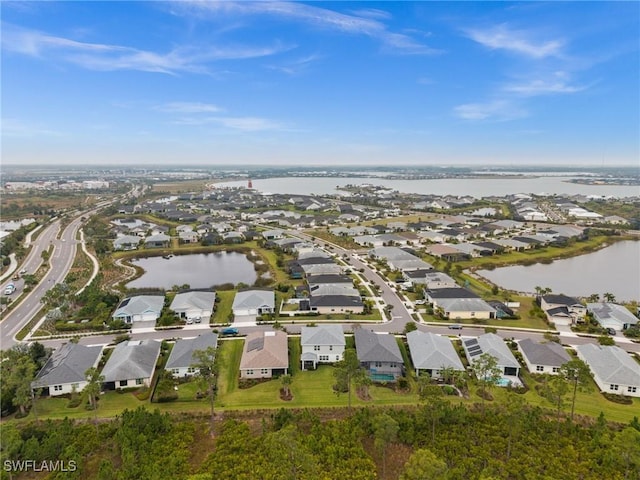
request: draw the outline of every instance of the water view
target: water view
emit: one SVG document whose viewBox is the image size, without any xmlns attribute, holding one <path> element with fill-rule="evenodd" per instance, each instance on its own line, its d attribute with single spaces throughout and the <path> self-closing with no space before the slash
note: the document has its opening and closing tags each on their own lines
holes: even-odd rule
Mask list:
<svg viewBox="0 0 640 480">
<path fill-rule="evenodd" d="M 338 193 L 337 186 L 368 184 L 380 185 L 404 193 L 412 193 L 442 195 L 468 195 L 478 198 L 490 196 L 501 196 L 518 193 L 572 195 L 576 194 L 602 196 L 627 197 L 640 196 L 640 187 L 628 185 L 593 185 L 577 184 L 566 182 L 573 177 L 548 177 L 503 178 L 459 178 L 408 180 L 398 180 L 381 178 L 341 177 L 283 177 L 252 180 L 253 188 L 263 193 L 310 194 L 326 195 Z M 246 187 L 248 181 L 223 182 L 220 186 Z"/>
<path fill-rule="evenodd" d="M 617 301 L 640 300 L 640 241 L 623 241 L 589 254 L 555 261 L 551 264 L 538 264 L 530 266 L 514 266 L 478 271 L 477 273 L 503 288 L 524 292 L 535 292 L 535 286 L 551 288 L 553 292 L 574 296 L 588 296 L 595 293 L 602 295 L 607 292 L 615 295 Z"/>
<path fill-rule="evenodd" d="M 241 282 L 250 285 L 254 283 L 257 277 L 253 264 L 243 254 L 235 252 L 216 252 L 217 253 L 180 255 L 169 258 L 157 257 L 144 258 L 132 261 L 133 264 L 144 269 L 145 273 L 140 277 L 128 283 L 127 288 L 170 288 L 175 285 L 189 284 L 191 288 L 207 288 L 225 283 L 231 283 L 236 284 Z"/>
</svg>

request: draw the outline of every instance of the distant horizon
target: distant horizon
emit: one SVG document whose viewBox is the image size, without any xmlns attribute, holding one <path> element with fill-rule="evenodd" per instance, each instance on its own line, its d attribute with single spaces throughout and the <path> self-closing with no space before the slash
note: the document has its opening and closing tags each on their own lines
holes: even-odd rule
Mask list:
<svg viewBox="0 0 640 480">
<path fill-rule="evenodd" d="M 170 0 L 101 2 L 79 1 L 1 1 L 2 155 L 4 165 L 164 165 L 188 163 L 192 165 L 316 165 L 320 166 L 437 165 L 465 166 L 516 165 L 636 166 L 640 157 L 640 2 L 456 2 L 388 1 L 299 2 Z"/>
</svg>

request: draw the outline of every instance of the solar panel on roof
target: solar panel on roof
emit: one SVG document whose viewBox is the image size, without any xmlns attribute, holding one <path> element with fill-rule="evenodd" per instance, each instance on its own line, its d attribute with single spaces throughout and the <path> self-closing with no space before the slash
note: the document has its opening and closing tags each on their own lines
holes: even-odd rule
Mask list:
<svg viewBox="0 0 640 480">
<path fill-rule="evenodd" d="M 475 346 L 468 349 L 469 353 L 480 351 L 482 350 L 480 346 Z"/>
<path fill-rule="evenodd" d="M 481 350 L 477 351 L 476 351 L 472 353 L 471 351 L 469 354 L 472 358 L 473 357 L 481 354 Z"/>
<path fill-rule="evenodd" d="M 468 346 L 473 346 L 478 344 L 478 343 L 477 339 L 470 339 L 464 342 Z"/>
<path fill-rule="evenodd" d="M 249 341 L 247 349 L 248 352 L 255 350 L 262 349 L 264 345 L 264 337 L 260 337 Z"/>
</svg>

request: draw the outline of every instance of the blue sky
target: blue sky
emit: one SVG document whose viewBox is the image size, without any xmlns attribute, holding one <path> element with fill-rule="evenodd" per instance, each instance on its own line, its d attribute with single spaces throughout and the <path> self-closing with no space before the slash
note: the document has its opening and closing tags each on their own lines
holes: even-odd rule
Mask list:
<svg viewBox="0 0 640 480">
<path fill-rule="evenodd" d="M 2 2 L 2 161 L 6 164 L 264 164 L 268 165 L 509 164 L 638 165 L 640 154 L 640 64 L 639 60 L 640 2 L 312 2 L 307 3 L 182 1 L 172 2 Z"/>
</svg>

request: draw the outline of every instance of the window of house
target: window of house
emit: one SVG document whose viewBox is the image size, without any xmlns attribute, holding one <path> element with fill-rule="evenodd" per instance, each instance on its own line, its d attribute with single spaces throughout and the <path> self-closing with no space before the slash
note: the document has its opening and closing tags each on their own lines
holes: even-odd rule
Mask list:
<svg viewBox="0 0 640 480">
<path fill-rule="evenodd" d="M 382 367 L 382 363 L 380 362 L 375 362 L 374 365 L 376 368 L 380 368 Z"/>
<path fill-rule="evenodd" d="M 314 351 L 318 351 L 320 350 L 320 346 L 319 345 L 315 345 L 314 347 Z"/>
<path fill-rule="evenodd" d="M 336 361 L 340 361 L 340 355 L 336 355 Z"/>
<path fill-rule="evenodd" d="M 329 356 L 327 355 L 320 355 L 320 361 L 329 361 Z"/>
<path fill-rule="evenodd" d="M 54 387 L 54 391 L 62 391 L 62 385 L 57 385 L 55 386 Z"/>
<path fill-rule="evenodd" d="M 269 369 L 261 369 L 261 373 L 262 375 L 266 375 L 269 374 Z"/>
<path fill-rule="evenodd" d="M 536 367 L 536 371 L 538 372 L 542 372 L 544 371 L 544 367 L 540 365 L 537 365 Z"/>
<path fill-rule="evenodd" d="M 138 378 L 137 380 L 136 378 L 136 385 L 141 385 L 143 384 L 143 380 L 142 378 Z"/>
<path fill-rule="evenodd" d="M 633 386 L 629 386 L 627 390 L 628 390 L 628 392 L 632 393 L 636 393 L 637 391 L 637 387 Z"/>
<path fill-rule="evenodd" d="M 559 367 L 553 367 L 552 371 L 554 372 L 552 373 L 558 373 L 560 371 Z"/>
<path fill-rule="evenodd" d="M 78 389 L 79 387 L 79 383 L 73 383 L 72 386 L 72 388 Z"/>
<path fill-rule="evenodd" d="M 615 384 L 611 384 L 610 386 L 610 390 L 618 391 L 617 390 L 619 389 L 619 385 Z"/>
<path fill-rule="evenodd" d="M 122 380 L 120 381 L 119 382 L 119 386 L 124 387 L 126 387 L 128 384 L 128 380 Z"/>
<path fill-rule="evenodd" d="M 195 373 L 196 371 L 197 370 L 193 367 L 189 367 L 187 371 L 189 373 Z"/>
<path fill-rule="evenodd" d="M 329 351 L 332 351 L 333 350 L 333 346 L 331 344 L 329 347 Z"/>
<path fill-rule="evenodd" d="M 250 369 L 246 371 L 246 374 L 249 375 L 253 375 L 253 373 L 254 373 L 252 369 Z"/>
<path fill-rule="evenodd" d="M 179 369 L 172 369 L 172 374 L 174 375 L 178 375 L 179 373 Z"/>
</svg>

